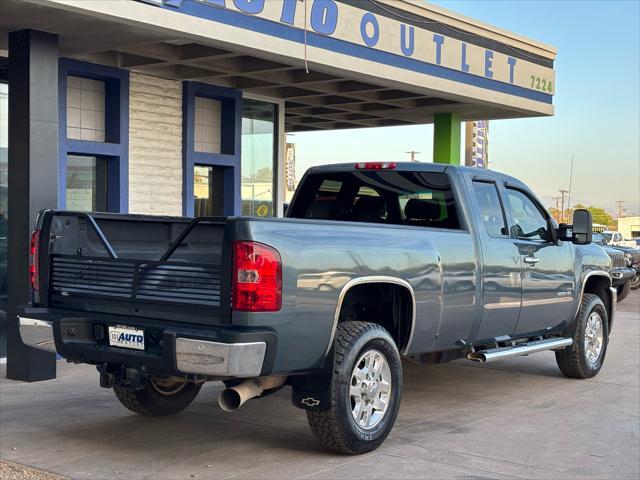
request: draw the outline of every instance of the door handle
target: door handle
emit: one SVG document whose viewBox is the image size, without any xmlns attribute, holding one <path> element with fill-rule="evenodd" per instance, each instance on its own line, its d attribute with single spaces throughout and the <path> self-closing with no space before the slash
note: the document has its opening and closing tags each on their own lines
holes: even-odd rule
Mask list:
<svg viewBox="0 0 640 480">
<path fill-rule="evenodd" d="M 533 255 L 528 255 L 524 257 L 523 261 L 531 266 L 533 266 L 539 262 L 540 260 L 539 258 Z"/>
</svg>

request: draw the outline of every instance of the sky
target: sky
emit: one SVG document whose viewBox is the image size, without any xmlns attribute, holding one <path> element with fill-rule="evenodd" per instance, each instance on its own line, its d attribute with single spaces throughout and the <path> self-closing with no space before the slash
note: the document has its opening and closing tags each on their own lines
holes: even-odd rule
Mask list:
<svg viewBox="0 0 640 480">
<path fill-rule="evenodd" d="M 555 113 L 553 117 L 501 120 L 490 122 L 489 157 L 491 168 L 515 176 L 529 185 L 548 207 L 554 206 L 559 189 L 569 187 L 571 156 L 575 157 L 572 187 L 571 202 L 599 206 L 617 216 L 617 200 L 624 200 L 627 215 L 640 214 L 640 0 L 616 1 L 531 1 L 437 0 L 430 2 L 461 14 L 556 47 L 558 52 L 555 64 L 556 76 Z M 287 138 L 296 144 L 296 174 L 298 179 L 309 166 L 327 163 L 408 159 L 407 150 L 419 151 L 418 160 L 432 162 L 433 130 L 432 125 L 360 129 L 325 132 L 296 133 Z"/>
</svg>

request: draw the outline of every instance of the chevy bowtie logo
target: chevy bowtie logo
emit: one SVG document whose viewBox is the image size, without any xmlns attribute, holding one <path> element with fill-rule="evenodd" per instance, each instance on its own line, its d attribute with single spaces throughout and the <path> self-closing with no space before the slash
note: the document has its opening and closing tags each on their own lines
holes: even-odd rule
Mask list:
<svg viewBox="0 0 640 480">
<path fill-rule="evenodd" d="M 301 400 L 301 404 L 304 405 L 311 407 L 314 407 L 319 405 L 320 404 L 320 400 L 315 399 L 311 397 L 307 397 Z"/>
</svg>

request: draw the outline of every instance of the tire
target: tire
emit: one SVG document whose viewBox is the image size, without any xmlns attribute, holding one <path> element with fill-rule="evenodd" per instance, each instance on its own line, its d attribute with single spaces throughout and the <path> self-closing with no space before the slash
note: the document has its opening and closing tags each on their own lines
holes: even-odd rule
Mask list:
<svg viewBox="0 0 640 480">
<path fill-rule="evenodd" d="M 555 352 L 558 366 L 561 372 L 566 376 L 570 378 L 585 379 L 594 377 L 600 370 L 605 359 L 608 342 L 609 321 L 607 311 L 601 298 L 593 294 L 585 293 L 582 300 L 573 335 L 573 344 Z M 598 324 L 598 317 L 600 329 L 595 330 L 595 335 L 591 335 L 594 324 Z M 595 356 L 595 344 L 600 345 Z"/>
<path fill-rule="evenodd" d="M 617 302 L 621 302 L 629 295 L 631 288 L 631 280 L 629 280 L 622 285 L 617 287 Z"/>
<path fill-rule="evenodd" d="M 336 336 L 333 374 L 329 388 L 330 408 L 322 411 L 307 410 L 308 421 L 312 431 L 325 447 L 336 452 L 346 454 L 362 454 L 378 448 L 389 434 L 395 422 L 400 404 L 402 388 L 402 367 L 399 353 L 394 341 L 388 331 L 379 325 L 365 322 L 353 321 L 338 324 Z M 360 388 L 366 383 L 369 388 Z M 373 378 L 366 378 L 373 372 Z M 356 383 L 352 389 L 352 381 Z"/>
<path fill-rule="evenodd" d="M 163 416 L 172 415 L 180 412 L 189 406 L 194 400 L 201 388 L 201 384 L 196 384 L 188 382 L 179 383 L 169 387 L 160 385 L 149 379 L 143 389 L 133 390 L 118 386 L 112 387 L 117 398 L 123 406 L 135 413 L 147 416 Z"/>
<path fill-rule="evenodd" d="M 639 273 L 629 281 L 630 287 L 631 290 L 635 290 L 639 288 L 640 288 L 640 273 Z"/>
</svg>

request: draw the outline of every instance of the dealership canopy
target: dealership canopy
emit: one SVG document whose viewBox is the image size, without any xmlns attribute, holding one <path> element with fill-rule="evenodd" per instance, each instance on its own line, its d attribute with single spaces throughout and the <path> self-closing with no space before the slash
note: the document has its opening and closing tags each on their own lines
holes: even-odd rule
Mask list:
<svg viewBox="0 0 640 480">
<path fill-rule="evenodd" d="M 177 80 L 196 80 L 286 100 L 286 130 L 295 131 L 431 123 L 436 112 L 456 113 L 461 120 L 512 118 L 553 114 L 555 49 L 542 44 L 419 1 L 405 0 L 101 0 L 4 0 L 0 26 L 3 33 L 28 27 L 58 34 L 61 54 Z"/>
</svg>

